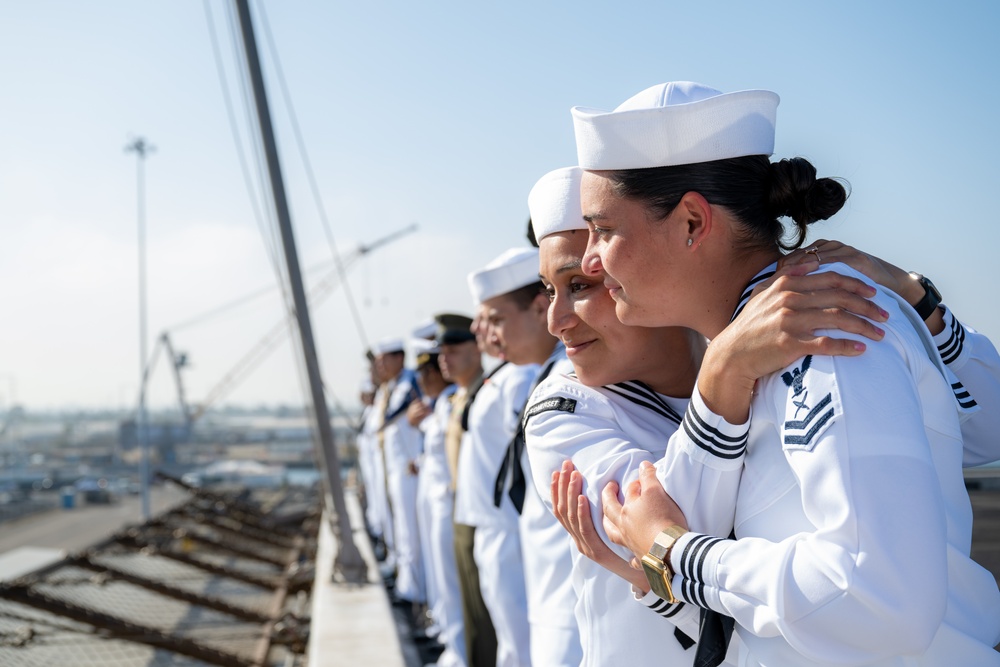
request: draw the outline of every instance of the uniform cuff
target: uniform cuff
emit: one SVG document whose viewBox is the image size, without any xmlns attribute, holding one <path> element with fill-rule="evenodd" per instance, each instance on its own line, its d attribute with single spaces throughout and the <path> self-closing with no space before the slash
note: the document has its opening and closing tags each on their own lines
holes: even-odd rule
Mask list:
<svg viewBox="0 0 1000 667">
<path fill-rule="evenodd" d="M 666 618 L 674 625 L 690 637 L 698 638 L 700 615 L 698 608 L 681 602 L 672 604 L 664 600 L 650 590 L 644 594 L 633 586 L 632 591 L 634 599 L 662 617 Z"/>
<path fill-rule="evenodd" d="M 684 432 L 690 442 L 691 453 L 697 460 L 707 463 L 712 462 L 717 468 L 721 463 L 726 467 L 740 466 L 747 447 L 750 419 L 739 425 L 733 425 L 707 407 L 696 383 L 682 423 Z"/>
<path fill-rule="evenodd" d="M 960 367 L 964 364 L 970 353 L 965 346 L 966 330 L 959 320 L 943 305 L 939 306 L 943 312 L 944 329 L 932 338 L 938 349 L 944 362 L 953 368 Z"/>
<path fill-rule="evenodd" d="M 677 540 L 671 549 L 670 556 L 671 566 L 675 574 L 672 585 L 676 597 L 699 607 L 716 610 L 725 613 L 720 601 L 717 575 L 718 565 L 723 554 L 735 541 L 692 532 L 688 532 Z"/>
<path fill-rule="evenodd" d="M 634 599 L 656 613 L 664 617 L 672 620 L 682 612 L 686 606 L 683 602 L 670 603 L 660 597 L 650 590 L 644 594 L 638 589 L 632 586 L 632 591 Z"/>
</svg>

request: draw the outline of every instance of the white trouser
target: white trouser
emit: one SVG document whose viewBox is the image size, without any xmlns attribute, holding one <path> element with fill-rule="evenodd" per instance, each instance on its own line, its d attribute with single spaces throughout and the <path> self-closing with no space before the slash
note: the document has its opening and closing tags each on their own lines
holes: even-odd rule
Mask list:
<svg viewBox="0 0 1000 667">
<path fill-rule="evenodd" d="M 496 667 L 527 667 L 531 666 L 530 651 L 530 633 L 527 618 L 527 603 L 519 532 L 516 524 L 512 526 L 477 526 L 475 531 L 474 556 L 479 572 L 481 592 L 495 629 L 498 644 Z"/>
<path fill-rule="evenodd" d="M 416 505 L 417 477 L 406 472 L 389 474 L 389 491 L 393 521 L 396 573 L 395 592 L 397 597 L 414 602 L 425 602 L 423 566 L 421 556 Z"/>
<path fill-rule="evenodd" d="M 428 477 L 423 469 L 417 476 L 416 509 L 418 522 L 421 559 L 424 575 L 426 603 L 431 616 L 435 619 L 435 625 L 438 625 L 437 620 L 440 613 L 440 598 L 438 593 L 439 587 L 436 580 L 436 573 L 433 565 L 437 559 L 437 555 L 431 542 L 431 533 L 433 521 L 430 491 Z"/>
<path fill-rule="evenodd" d="M 382 537 L 388 553 L 387 560 L 392 561 L 394 557 L 394 533 L 392 523 L 392 516 L 390 511 L 385 467 L 381 449 L 377 449 L 376 454 L 377 458 L 373 459 L 373 484 L 368 497 L 369 507 L 372 512 L 376 527 L 376 533 Z"/>
<path fill-rule="evenodd" d="M 455 553 L 453 523 L 453 494 L 445 484 L 428 492 L 428 501 L 429 535 L 428 544 L 430 555 L 425 567 L 428 577 L 428 597 L 437 601 L 432 608 L 434 619 L 441 631 L 437 639 L 444 647 L 449 659 L 442 663 L 440 658 L 438 664 L 465 667 L 465 645 L 461 595 Z M 437 590 L 432 596 L 430 589 L 430 581 Z"/>
</svg>

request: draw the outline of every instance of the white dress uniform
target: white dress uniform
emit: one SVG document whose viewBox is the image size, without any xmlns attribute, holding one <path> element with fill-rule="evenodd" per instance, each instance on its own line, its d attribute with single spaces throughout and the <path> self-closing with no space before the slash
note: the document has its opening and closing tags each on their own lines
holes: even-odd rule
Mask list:
<svg viewBox="0 0 1000 667">
<path fill-rule="evenodd" d="M 530 666 L 530 645 L 523 563 L 517 512 L 507 498 L 499 509 L 493 505 L 494 482 L 508 446 L 516 431 L 519 416 L 538 370 L 538 365 L 517 366 L 506 363 L 480 389 L 469 411 L 468 427 L 460 450 L 455 500 L 455 522 L 475 527 L 474 556 L 479 572 L 481 592 L 495 629 L 497 640 L 497 667 Z"/>
<path fill-rule="evenodd" d="M 607 482 L 616 481 L 623 487 L 637 478 L 641 461 L 660 462 L 667 476 L 666 485 L 694 525 L 712 526 L 715 531 L 730 525 L 746 444 L 746 429 L 719 423 L 714 431 L 695 421 L 686 429 L 678 429 L 686 410 L 694 421 L 699 400 L 678 399 L 659 395 L 641 383 L 629 382 L 594 388 L 583 386 L 574 376 L 551 376 L 534 391 L 525 423 L 527 443 L 535 485 L 549 484 L 552 473 L 569 457 L 586 481 L 583 490 L 591 504 L 593 522 L 603 541 L 622 558 L 631 559 L 631 552 L 610 542 L 604 530 L 600 495 Z M 658 614 L 633 603 L 630 584 L 573 550 L 573 583 L 578 599 L 575 610 L 584 649 L 583 665 L 596 667 L 624 660 L 631 664 L 691 665 L 696 651 L 689 642 L 698 637 L 699 609 L 682 603 L 670 605 L 650 594 L 644 602 Z M 683 639 L 671 634 L 664 617 L 686 635 Z M 694 500 L 707 506 L 696 511 Z M 552 500 L 546 493 L 544 499 L 550 509 Z"/>
<path fill-rule="evenodd" d="M 385 454 L 387 482 L 394 537 L 396 573 L 395 592 L 397 597 L 414 602 L 423 602 L 425 598 L 424 577 L 416 507 L 417 476 L 410 473 L 409 464 L 419 458 L 422 448 L 422 433 L 409 424 L 405 416 L 405 406 L 419 394 L 414 373 L 408 369 L 403 369 L 398 376 L 388 383 L 389 399 L 381 432 Z"/>
<path fill-rule="evenodd" d="M 377 493 L 376 484 L 375 460 L 377 443 L 371 438 L 371 434 L 366 428 L 374 406 L 365 406 L 360 417 L 360 426 L 355 438 L 358 460 L 358 468 L 366 499 L 365 516 L 366 525 L 369 533 L 374 537 L 378 537 L 382 535 L 381 521 L 378 514 L 377 500 L 372 495 Z"/>
<path fill-rule="evenodd" d="M 531 460 L 526 450 L 520 462 L 527 478 L 523 505 L 520 518 L 520 533 L 523 556 L 531 640 L 531 661 L 537 667 L 578 667 L 583 659 L 583 652 L 579 629 L 574 612 L 577 597 L 572 584 L 572 554 L 576 549 L 568 535 L 542 498 L 550 495 L 549 485 L 537 487 L 533 477 Z M 565 346 L 558 341 L 553 353 L 542 367 L 540 373 L 548 376 L 572 372 L 572 366 L 566 356 Z M 522 409 L 534 404 L 534 393 Z"/>
<path fill-rule="evenodd" d="M 434 621 L 440 629 L 438 640 L 445 648 L 436 664 L 442 667 L 463 667 L 466 663 L 461 600 L 455 555 L 453 532 L 453 498 L 450 486 L 450 476 L 445 451 L 445 431 L 451 408 L 450 398 L 456 390 L 456 385 L 449 385 L 436 399 L 433 411 L 419 424 L 424 436 L 424 451 L 421 461 L 419 479 L 419 494 L 426 512 L 422 518 L 427 526 L 426 533 L 428 537 L 424 549 L 427 578 L 428 601 Z"/>
<path fill-rule="evenodd" d="M 753 401 L 748 447 L 735 516 L 736 541 L 719 538 L 726 530 L 704 534 L 694 531 L 679 538 L 671 552 L 675 592 L 686 601 L 734 616 L 742 643 L 741 665 L 776 667 L 811 665 L 1000 665 L 1000 654 L 992 649 L 1000 639 L 1000 593 L 993 575 L 970 559 L 972 513 L 962 474 L 963 447 L 960 420 L 962 393 L 948 384 L 958 384 L 939 359 L 930 336 L 911 308 L 890 292 L 880 291 L 873 300 L 890 314 L 882 342 L 867 341 L 866 354 L 856 358 L 808 356 L 759 382 Z M 864 278 L 848 266 L 834 263 L 818 269 Z M 702 419 L 720 419 L 705 410 Z"/>
<path fill-rule="evenodd" d="M 372 409 L 368 413 L 363 429 L 365 439 L 369 444 L 371 455 L 372 484 L 368 490 L 368 504 L 374 526 L 374 532 L 383 539 L 386 549 L 386 565 L 394 568 L 395 557 L 394 538 L 391 513 L 389 507 L 384 449 L 379 431 L 383 420 L 389 396 L 388 387 L 384 384 L 377 389 Z"/>
</svg>

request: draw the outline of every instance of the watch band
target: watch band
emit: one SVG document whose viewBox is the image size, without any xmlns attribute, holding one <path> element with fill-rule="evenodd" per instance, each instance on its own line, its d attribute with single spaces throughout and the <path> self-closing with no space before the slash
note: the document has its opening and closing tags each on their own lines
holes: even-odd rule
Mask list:
<svg viewBox="0 0 1000 667">
<path fill-rule="evenodd" d="M 922 275 L 914 272 L 910 272 L 910 276 L 914 278 L 925 290 L 924 295 L 913 307 L 921 318 L 921 319 L 926 320 L 932 316 L 942 301 L 942 297 L 939 291 L 933 283 L 929 279 Z"/>
<path fill-rule="evenodd" d="M 661 531 L 654 540 L 654 542 L 648 553 L 662 561 L 667 569 L 673 571 L 669 561 L 669 555 L 670 551 L 677 539 L 688 532 L 679 526 L 673 525 Z"/>
</svg>

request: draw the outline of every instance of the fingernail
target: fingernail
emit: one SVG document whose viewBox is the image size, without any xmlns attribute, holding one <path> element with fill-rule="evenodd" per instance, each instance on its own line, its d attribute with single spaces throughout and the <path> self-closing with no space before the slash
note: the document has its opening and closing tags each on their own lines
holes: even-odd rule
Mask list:
<svg viewBox="0 0 1000 667">
<path fill-rule="evenodd" d="M 855 342 L 854 345 L 854 349 L 859 352 L 864 352 L 866 349 L 866 345 L 863 343 L 859 342 Z"/>
<path fill-rule="evenodd" d="M 882 328 L 875 326 L 874 327 L 874 328 L 879 335 L 880 337 L 884 337 L 885 333 L 885 332 Z"/>
<path fill-rule="evenodd" d="M 889 317 L 889 313 L 881 308 L 879 306 L 878 308 L 879 313 L 885 318 L 888 319 Z"/>
</svg>

